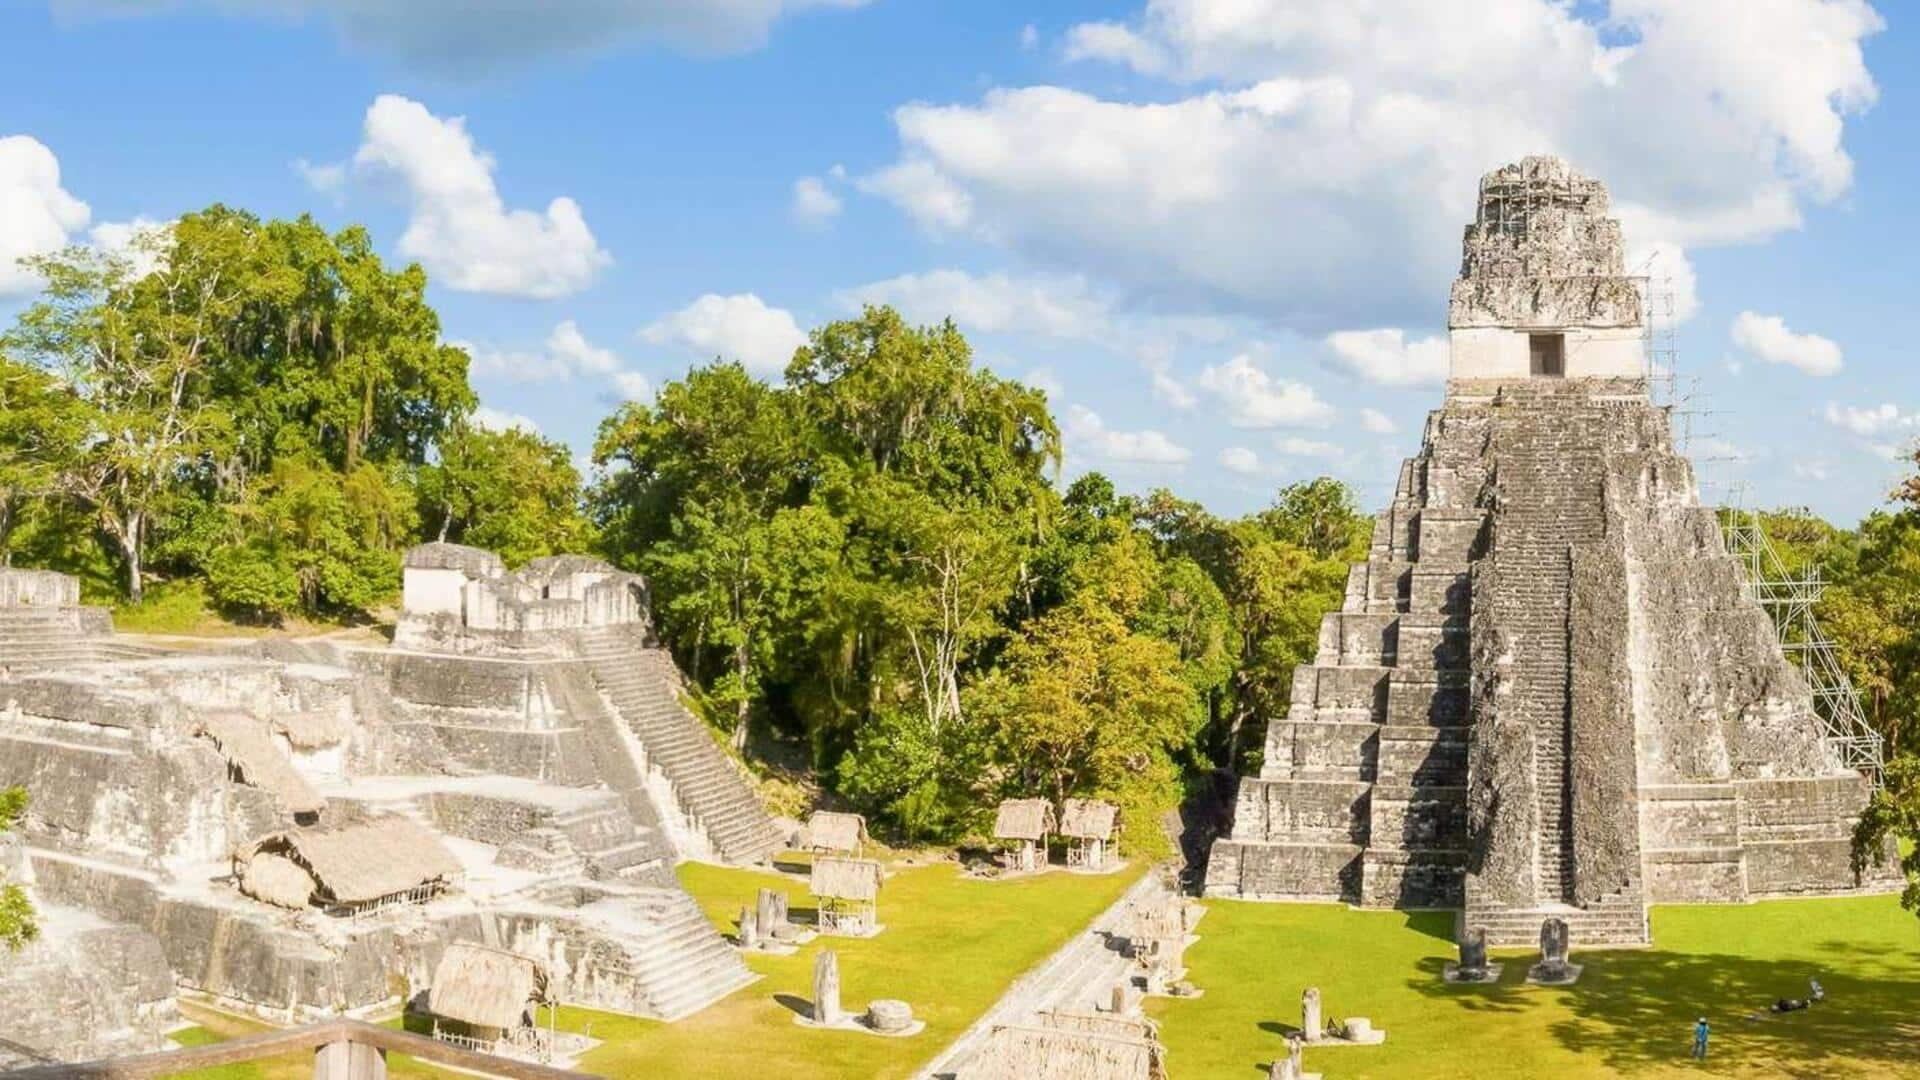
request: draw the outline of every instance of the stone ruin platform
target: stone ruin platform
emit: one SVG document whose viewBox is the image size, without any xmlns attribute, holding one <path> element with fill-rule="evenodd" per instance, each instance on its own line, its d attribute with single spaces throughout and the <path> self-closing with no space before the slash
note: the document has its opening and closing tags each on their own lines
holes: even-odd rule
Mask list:
<svg viewBox="0 0 1920 1080">
<path fill-rule="evenodd" d="M 480 940 L 533 957 L 553 973 L 565 1002 L 673 1021 L 757 979 L 677 883 L 672 867 L 686 858 L 759 865 L 781 845 L 746 776 L 682 704 L 680 675 L 651 633 L 645 581 L 594 560 L 564 556 L 509 573 L 489 552 L 429 544 L 406 558 L 405 606 L 393 648 L 328 640 L 187 643 L 165 651 L 119 645 L 104 611 L 82 607 L 71 578 L 0 569 L 0 786 L 26 786 L 31 804 L 13 836 L 19 873 L 55 929 L 95 922 L 81 940 L 122 944 L 145 965 L 125 985 L 166 989 L 112 1010 L 164 1017 L 176 988 L 282 1022 L 392 1007 L 397 985 L 426 986 L 446 944 Z M 0 1039 L 64 1060 L 155 1047 L 146 1020 L 139 1039 L 107 1045 L 82 1039 L 78 1017 L 112 1012 L 102 1003 L 33 1025 L 0 1015 Z M 406 847 L 342 852 L 328 838 L 358 828 L 409 836 Z"/>
</svg>

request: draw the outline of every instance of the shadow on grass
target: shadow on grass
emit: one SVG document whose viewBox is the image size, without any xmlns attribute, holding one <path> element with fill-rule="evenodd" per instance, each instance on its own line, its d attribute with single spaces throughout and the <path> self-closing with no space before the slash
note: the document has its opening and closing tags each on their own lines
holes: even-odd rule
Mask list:
<svg viewBox="0 0 1920 1080">
<path fill-rule="evenodd" d="M 807 999 L 794 994 L 786 993 L 775 993 L 772 997 L 775 1002 L 801 1017 L 811 1019 L 813 1012 L 812 1003 Z"/>
<path fill-rule="evenodd" d="M 1498 984 L 1466 986 L 1443 983 L 1439 958 L 1424 959 L 1410 987 L 1429 997 L 1446 999 L 1460 1008 L 1481 1011 L 1522 1011 L 1539 1002 L 1542 994 L 1558 994 L 1572 1016 L 1549 1025 L 1549 1034 L 1566 1049 L 1622 1073 L 1685 1061 L 1695 1019 L 1705 1015 L 1712 1027 L 1711 1060 L 1756 1069 L 1775 1075 L 1812 1078 L 1841 1075 L 1846 1069 L 1839 1059 L 1898 1066 L 1912 1065 L 1920 1054 L 1919 978 L 1870 975 L 1872 951 L 1853 944 L 1834 943 L 1832 963 L 1825 967 L 1803 960 L 1758 959 L 1730 954 L 1621 951 L 1591 952 L 1575 958 L 1586 966 L 1578 983 L 1565 989 L 1526 986 L 1523 957 L 1497 957 L 1507 965 Z M 1776 999 L 1806 996 L 1809 977 L 1819 978 L 1827 992 L 1826 1002 L 1809 1010 L 1781 1015 L 1767 1012 Z"/>
<path fill-rule="evenodd" d="M 1404 926 L 1422 935 L 1439 939 L 1451 945 L 1455 942 L 1456 914 L 1453 910 L 1417 910 L 1404 912 L 1405 918 Z"/>
</svg>

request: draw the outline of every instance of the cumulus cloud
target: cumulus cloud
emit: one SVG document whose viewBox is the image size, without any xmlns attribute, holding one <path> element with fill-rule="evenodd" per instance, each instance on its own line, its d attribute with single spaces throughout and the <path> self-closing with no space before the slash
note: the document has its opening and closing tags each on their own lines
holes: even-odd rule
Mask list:
<svg viewBox="0 0 1920 1080">
<path fill-rule="evenodd" d="M 1815 334 L 1795 332 L 1789 328 L 1781 317 L 1742 311 L 1733 321 L 1730 331 L 1731 340 L 1753 357 L 1765 363 L 1790 366 L 1812 376 L 1833 376 L 1843 367 L 1842 350 L 1837 343 Z"/>
<path fill-rule="evenodd" d="M 642 329 L 641 337 L 649 343 L 674 347 L 695 357 L 737 360 L 755 374 L 766 376 L 782 374 L 797 348 L 808 340 L 789 311 L 767 305 L 754 293 L 723 295 L 709 293 Z"/>
<path fill-rule="evenodd" d="M 1343 456 L 1343 450 L 1338 446 L 1329 442 L 1307 439 L 1296 436 L 1279 436 L 1272 441 L 1279 452 L 1289 456 L 1324 458 L 1337 458 Z"/>
<path fill-rule="evenodd" d="M 1398 425 L 1389 417 L 1380 411 L 1371 407 L 1362 407 L 1359 412 L 1362 427 L 1367 433 L 1385 435 L 1398 433 Z"/>
<path fill-rule="evenodd" d="M 566 381 L 576 378 L 603 380 L 623 400 L 649 400 L 653 386 L 644 374 L 626 369 L 616 353 L 589 340 L 572 319 L 556 324 L 541 348 L 533 350 L 502 350 L 464 341 L 450 342 L 468 351 L 474 375 L 510 382 Z"/>
<path fill-rule="evenodd" d="M 1862 438 L 1875 438 L 1920 430 L 1920 412 L 1907 412 L 1890 402 L 1874 406 L 1854 407 L 1828 402 L 1822 415 L 1827 423 Z"/>
<path fill-rule="evenodd" d="M 894 112 L 900 155 L 862 183 L 932 230 L 1008 247 L 1039 262 L 1095 273 L 1129 291 L 1241 311 L 1314 336 L 1354 325 L 1419 325 L 1453 275 L 1480 173 L 1530 153 L 1559 153 L 1610 184 L 1637 256 L 1659 246 L 1671 253 L 1676 285 L 1691 282 L 1681 257 L 1686 246 L 1754 241 L 1795 225 L 1805 204 L 1833 199 L 1850 186 L 1853 166 L 1843 142 L 1846 121 L 1876 99 L 1861 46 L 1883 23 L 1863 0 L 1614 0 L 1610 5 L 1574 5 L 1555 0 L 1239 0 L 1151 0 L 1137 19 L 1080 25 L 1066 35 L 1069 57 L 1124 65 L 1164 84 L 1146 100 L 1125 100 L 1052 86 L 994 89 L 972 104 L 911 103 Z"/>
<path fill-rule="evenodd" d="M 391 94 L 378 97 L 366 113 L 363 140 L 352 161 L 358 174 L 396 178 L 410 199 L 409 221 L 397 244 L 401 255 L 418 260 L 440 281 L 455 290 L 540 299 L 561 297 L 582 290 L 612 259 L 597 243 L 577 203 L 567 196 L 554 197 L 542 211 L 506 208 L 494 181 L 495 160 L 475 145 L 462 117 L 437 117 L 417 101 Z"/>
<path fill-rule="evenodd" d="M 1093 294 L 1084 276 L 1016 276 L 1001 272 L 977 275 L 959 269 L 937 269 L 923 273 L 907 274 L 841 291 L 837 298 L 842 306 L 853 310 L 863 305 L 892 305 L 911 321 L 932 324 L 951 317 L 964 332 L 1030 334 L 1067 340 L 1093 340 L 1107 330 L 1112 314 L 1111 303 Z"/>
<path fill-rule="evenodd" d="M 97 223 L 88 233 L 89 242 L 96 249 L 127 260 L 131 273 L 136 277 L 144 277 L 158 268 L 173 225 L 172 221 L 161 222 L 137 216 L 130 221 Z"/>
<path fill-rule="evenodd" d="M 1062 436 L 1067 452 L 1110 462 L 1153 465 L 1182 465 L 1190 459 L 1191 451 L 1175 443 L 1165 434 L 1156 430 L 1125 431 L 1108 428 L 1097 413 L 1083 406 L 1075 405 L 1068 408 L 1062 430 Z"/>
<path fill-rule="evenodd" d="M 841 198 L 831 190 L 822 178 L 814 176 L 802 176 L 793 183 L 789 213 L 795 222 L 807 227 L 820 227 L 839 214 L 843 205 Z"/>
<path fill-rule="evenodd" d="M 698 3 L 676 0 L 495 0 L 482 4 L 450 0 L 182 0 L 170 3 L 135 0 L 55 0 L 62 10 L 89 15 L 131 15 L 193 7 L 225 15 L 248 15 L 280 19 L 314 15 L 331 23 L 348 43 L 394 56 L 403 63 L 441 76 L 466 77 L 558 56 L 604 53 L 624 45 L 655 42 L 698 55 L 737 54 L 764 46 L 774 24 L 783 17 L 812 9 L 861 7 L 868 0 L 726 0 Z"/>
<path fill-rule="evenodd" d="M 1324 426 L 1334 417 L 1334 408 L 1322 400 L 1310 386 L 1299 382 L 1273 378 L 1243 353 L 1222 364 L 1204 368 L 1197 381 L 1200 388 L 1212 397 L 1222 416 L 1234 427 L 1257 429 L 1292 426 Z"/>
<path fill-rule="evenodd" d="M 1340 364 L 1370 383 L 1393 387 L 1443 385 L 1449 371 L 1450 357 L 1448 340 L 1443 336 L 1433 336 L 1409 341 L 1401 329 L 1376 329 L 1359 331 L 1341 331 L 1328 335 L 1326 343 Z"/>
<path fill-rule="evenodd" d="M 20 259 L 55 252 L 69 243 L 70 235 L 85 228 L 91 217 L 89 206 L 63 189 L 59 163 L 53 152 L 35 138 L 24 135 L 0 136 L 0 296 L 24 294 L 39 289 L 40 277 L 19 264 Z"/>
<path fill-rule="evenodd" d="M 1219 464 L 1230 471 L 1243 475 L 1250 475 L 1260 472 L 1261 464 L 1256 452 L 1246 447 L 1234 446 L 1222 449 L 1216 458 Z"/>
<path fill-rule="evenodd" d="M 494 431 L 519 430 L 535 435 L 540 435 L 541 431 L 537 423 L 525 415 L 495 409 L 489 406 L 481 405 L 471 415 L 471 420 L 474 425 L 485 430 Z"/>
</svg>

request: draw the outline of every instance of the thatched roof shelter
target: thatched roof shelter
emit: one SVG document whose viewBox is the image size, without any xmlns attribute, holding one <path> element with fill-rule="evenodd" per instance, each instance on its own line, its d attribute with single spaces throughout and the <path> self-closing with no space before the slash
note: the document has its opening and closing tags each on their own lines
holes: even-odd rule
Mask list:
<svg viewBox="0 0 1920 1080">
<path fill-rule="evenodd" d="M 464 941 L 450 945 L 437 966 L 429 994 L 429 1009 L 433 1014 L 482 1028 L 511 1029 L 518 1026 L 530 1003 L 547 1003 L 547 972 L 531 957 Z"/>
<path fill-rule="evenodd" d="M 1070 798 L 1065 800 L 1059 827 L 1059 834 L 1069 838 L 1107 841 L 1112 838 L 1117 814 L 1117 807 L 1107 801 Z"/>
<path fill-rule="evenodd" d="M 970 1065 L 959 1072 L 959 1080 L 1028 1080 L 1035 1077 L 1063 1080 L 1166 1080 L 1164 1053 L 1150 1025 L 1146 1021 L 1049 1013 L 1036 1025 L 1014 1025 L 994 1028 L 987 1044 Z"/>
<path fill-rule="evenodd" d="M 998 806 L 994 834 L 995 839 L 1039 841 L 1056 830 L 1055 816 L 1051 803 L 1044 799 L 1003 800 Z"/>
<path fill-rule="evenodd" d="M 391 814 L 339 829 L 293 829 L 258 840 L 249 864 L 265 855 L 283 855 L 310 872 L 322 897 L 342 904 L 364 904 L 458 875 L 463 867 L 436 836 L 410 819 Z"/>
<path fill-rule="evenodd" d="M 307 870 L 283 855 L 262 852 L 247 861 L 238 886 L 243 893 L 263 902 L 290 909 L 299 910 L 310 906 L 317 883 Z"/>
<path fill-rule="evenodd" d="M 882 866 L 876 860 L 823 856 L 813 860 L 810 881 L 810 894 L 816 897 L 835 900 L 876 901 L 882 882 Z"/>
<path fill-rule="evenodd" d="M 863 815 L 825 811 L 815 811 L 808 819 L 805 828 L 805 844 L 808 848 L 838 852 L 856 852 L 869 840 Z"/>
<path fill-rule="evenodd" d="M 224 758 L 239 771 L 242 782 L 271 792 L 288 811 L 294 813 L 317 813 L 325 808 L 325 801 L 299 773 L 272 739 L 265 721 L 238 710 L 213 710 L 199 716 L 197 724 L 199 731 L 211 738 Z"/>
</svg>

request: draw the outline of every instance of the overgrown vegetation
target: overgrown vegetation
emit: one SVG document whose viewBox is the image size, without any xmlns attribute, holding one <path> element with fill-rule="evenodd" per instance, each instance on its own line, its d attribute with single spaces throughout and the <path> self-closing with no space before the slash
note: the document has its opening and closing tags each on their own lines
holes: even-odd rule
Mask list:
<svg viewBox="0 0 1920 1080">
<path fill-rule="evenodd" d="M 22 886 L 8 881 L 5 867 L 0 867 L 0 946 L 7 951 L 15 951 L 38 937 L 39 927 L 34 909 Z M 29 797 L 23 787 L 0 788 L 0 834 L 6 833 L 23 814 Z"/>
<path fill-rule="evenodd" d="M 386 269 L 362 228 L 329 235 L 309 219 L 266 221 L 216 205 L 142 237 L 130 258 L 81 247 L 29 261 L 47 282 L 44 292 L 0 341 L 0 504 L 0 558 L 78 573 L 92 596 L 140 604 L 152 581 L 193 580 L 228 614 L 271 622 L 292 614 L 350 618 L 390 601 L 398 585 L 399 552 L 426 536 L 458 539 L 470 528 L 524 557 L 583 539 L 577 480 L 564 447 L 521 433 L 476 432 L 466 353 L 441 341 L 438 317 L 424 299 L 426 276 L 417 266 Z"/>
</svg>

